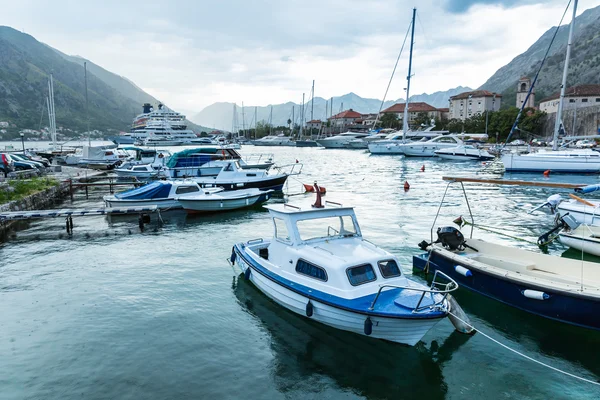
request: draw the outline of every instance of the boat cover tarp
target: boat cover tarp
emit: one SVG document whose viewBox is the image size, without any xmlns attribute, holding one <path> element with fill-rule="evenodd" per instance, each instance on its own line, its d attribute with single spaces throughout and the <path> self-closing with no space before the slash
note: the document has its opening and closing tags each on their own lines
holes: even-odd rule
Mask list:
<svg viewBox="0 0 600 400">
<path fill-rule="evenodd" d="M 155 199 L 164 198 L 168 198 L 172 184 L 168 183 L 156 181 L 148 184 L 141 187 L 126 191 L 115 195 L 115 198 L 125 200 Z"/>
<path fill-rule="evenodd" d="M 203 148 L 189 149 L 178 152 L 172 155 L 167 164 L 167 167 L 171 168 L 192 167 L 200 166 L 208 162 L 212 159 L 211 155 L 216 154 L 220 149 L 212 147 L 214 148 Z"/>
</svg>

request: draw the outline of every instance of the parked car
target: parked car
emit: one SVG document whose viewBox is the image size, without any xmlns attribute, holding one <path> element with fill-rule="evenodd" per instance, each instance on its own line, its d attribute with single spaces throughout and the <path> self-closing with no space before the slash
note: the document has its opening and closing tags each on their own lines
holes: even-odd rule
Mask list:
<svg viewBox="0 0 600 400">
<path fill-rule="evenodd" d="M 36 166 L 34 164 L 16 159 L 9 153 L 2 153 L 2 156 L 5 157 L 12 162 L 16 171 L 23 170 L 37 170 Z"/>
<path fill-rule="evenodd" d="M 17 160 L 20 161 L 32 164 L 34 166 L 38 169 L 43 171 L 45 169 L 45 165 L 41 162 L 32 160 L 28 157 L 22 154 L 14 153 L 12 153 L 11 156 L 12 158 Z"/>
<path fill-rule="evenodd" d="M 32 152 L 28 151 L 25 154 L 29 159 L 33 161 L 40 162 L 46 167 L 50 167 L 51 166 L 51 162 L 46 158 L 40 156 Z"/>
<path fill-rule="evenodd" d="M 14 171 L 14 165 L 12 161 L 7 157 L 3 154 L 0 154 L 0 173 L 4 173 L 3 174 L 5 178 L 10 172 Z"/>
<path fill-rule="evenodd" d="M 591 148 L 596 147 L 596 142 L 592 140 L 584 139 L 582 140 L 578 140 L 575 145 L 578 148 Z"/>
</svg>

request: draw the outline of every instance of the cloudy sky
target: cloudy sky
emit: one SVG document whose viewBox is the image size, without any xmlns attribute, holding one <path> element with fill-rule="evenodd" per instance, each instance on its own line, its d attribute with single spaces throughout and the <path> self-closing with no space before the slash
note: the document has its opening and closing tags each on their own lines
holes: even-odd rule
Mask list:
<svg viewBox="0 0 600 400">
<path fill-rule="evenodd" d="M 285 0 L 143 0 L 101 0 L 20 0 L 3 3 L 0 23 L 21 30 L 66 53 L 84 57 L 111 71 L 129 78 L 146 91 L 176 109 L 196 112 L 216 101 L 243 102 L 247 105 L 264 105 L 301 100 L 303 92 L 309 93 L 312 80 L 316 79 L 316 96 L 327 98 L 353 92 L 363 97 L 382 98 L 395 61 L 409 25 L 413 5 L 418 6 L 411 94 L 430 93 L 460 85 L 478 87 L 499 68 L 524 51 L 545 31 L 558 23 L 568 0 Z M 406 48 L 388 98 L 404 97 L 408 52 Z M 580 0 L 578 14 L 599 4 L 600 0 Z M 570 22 L 570 11 L 564 22 Z"/>
</svg>

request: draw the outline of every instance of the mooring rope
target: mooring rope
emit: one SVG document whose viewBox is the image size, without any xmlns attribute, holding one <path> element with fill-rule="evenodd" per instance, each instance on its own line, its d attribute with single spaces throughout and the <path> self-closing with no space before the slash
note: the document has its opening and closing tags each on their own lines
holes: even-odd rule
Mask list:
<svg viewBox="0 0 600 400">
<path fill-rule="evenodd" d="M 464 220 L 464 225 L 471 225 L 477 228 L 493 233 L 500 235 L 505 236 L 512 239 L 521 241 L 532 244 L 538 245 L 538 243 L 522 238 L 505 233 L 497 231 L 496 229 L 500 229 L 501 228 L 492 227 L 488 227 L 484 225 L 477 224 Z"/>
<path fill-rule="evenodd" d="M 465 321 L 456 315 L 449 311 L 448 313 L 480 334 L 486 338 L 506 349 L 522 357 L 540 365 L 550 369 L 554 371 L 571 377 L 600 387 L 600 383 L 565 371 L 547 364 L 541 361 L 535 359 L 519 351 L 512 348 L 478 329 L 471 324 Z"/>
</svg>

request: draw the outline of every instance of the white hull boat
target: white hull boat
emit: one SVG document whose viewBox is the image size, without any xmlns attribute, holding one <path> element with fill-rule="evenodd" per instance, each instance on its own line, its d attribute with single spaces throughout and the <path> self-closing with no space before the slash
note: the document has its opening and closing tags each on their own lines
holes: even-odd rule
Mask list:
<svg viewBox="0 0 600 400">
<path fill-rule="evenodd" d="M 560 232 L 558 237 L 560 242 L 565 245 L 577 250 L 600 257 L 600 227 L 582 224 L 572 230 L 568 229 L 564 229 Z"/>
<path fill-rule="evenodd" d="M 222 189 L 218 191 L 204 189 L 202 192 L 177 197 L 176 199 L 186 211 L 191 213 L 212 212 L 227 211 L 250 207 L 267 202 L 271 197 L 274 190 L 262 191 L 255 188 L 242 190 L 225 191 Z"/>
<path fill-rule="evenodd" d="M 600 172 L 600 153 L 590 149 L 556 151 L 546 150 L 540 150 L 536 153 L 522 154 L 512 153 L 504 154 L 500 157 L 507 172 L 542 172 L 549 170 L 553 172 L 566 173 L 596 173 Z"/>
<path fill-rule="evenodd" d="M 600 203 L 595 201 L 586 201 L 592 205 L 585 204 L 575 200 L 561 201 L 557 206 L 557 210 L 563 216 L 567 214 L 567 213 L 576 219 L 578 223 L 583 224 L 600 226 Z"/>
<path fill-rule="evenodd" d="M 315 140 L 319 145 L 326 148 L 341 149 L 347 148 L 348 143 L 354 140 L 368 137 L 369 135 L 365 133 L 350 132 L 346 132 L 338 135 L 322 139 Z"/>
<path fill-rule="evenodd" d="M 458 287 L 451 279 L 448 284 L 439 282 L 437 274 L 431 287 L 409 280 L 402 272 L 394 256 L 362 238 L 353 209 L 339 205 L 331 206 L 320 206 L 320 197 L 314 207 L 309 206 L 305 208 L 281 204 L 267 206 L 275 228 L 274 238 L 270 240 L 257 239 L 235 245 L 230 260 L 240 268 L 244 278 L 251 282 L 268 297 L 289 310 L 298 314 L 334 328 L 380 339 L 411 345 L 418 343 L 431 327 L 448 315 L 449 300 L 448 293 Z"/>
<path fill-rule="evenodd" d="M 486 161 L 493 160 L 495 157 L 485 150 L 477 148 L 471 145 L 459 145 L 459 146 L 437 150 L 435 152 L 436 156 L 442 159 L 457 161 Z"/>
<path fill-rule="evenodd" d="M 218 188 L 203 189 L 195 182 L 188 180 L 182 180 L 180 181 L 155 181 L 140 187 L 113 195 L 104 196 L 104 201 L 107 207 L 123 207 L 156 206 L 161 210 L 182 208 L 181 204 L 175 198 L 190 193 L 200 193 L 201 190 L 205 192 L 208 191 L 218 192 L 224 189 Z"/>
<path fill-rule="evenodd" d="M 148 179 L 149 178 L 157 178 L 166 176 L 164 172 L 161 167 L 155 167 L 150 164 L 138 165 L 133 164 L 129 164 L 113 170 L 119 177 L 131 177 Z"/>
<path fill-rule="evenodd" d="M 179 146 L 185 143 L 181 140 L 165 139 L 155 139 L 149 138 L 144 141 L 144 145 L 149 146 Z"/>
<path fill-rule="evenodd" d="M 283 136 L 266 136 L 260 139 L 251 141 L 251 144 L 258 146 L 295 146 L 295 142 L 291 141 L 289 137 Z"/>
<path fill-rule="evenodd" d="M 430 140 L 407 143 L 397 145 L 402 149 L 404 156 L 425 157 L 434 157 L 437 150 L 456 147 L 464 143 L 457 137 L 453 135 L 442 135 Z"/>
<path fill-rule="evenodd" d="M 399 145 L 403 142 L 397 142 L 393 143 L 388 141 L 380 143 L 371 143 L 368 145 L 369 153 L 377 155 L 385 154 L 396 155 L 400 155 L 404 154 L 403 148 Z"/>
</svg>

